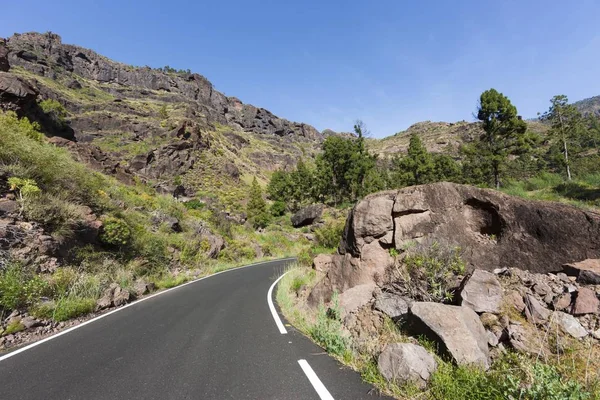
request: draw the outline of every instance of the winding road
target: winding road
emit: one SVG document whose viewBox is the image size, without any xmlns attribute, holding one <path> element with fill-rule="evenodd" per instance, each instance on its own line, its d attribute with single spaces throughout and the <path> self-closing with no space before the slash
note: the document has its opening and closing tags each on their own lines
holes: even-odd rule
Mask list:
<svg viewBox="0 0 600 400">
<path fill-rule="evenodd" d="M 289 260 L 278 260 L 230 270 L 153 295 L 49 338 L 0 356 L 0 399 L 88 400 L 99 399 L 297 399 L 378 399 L 372 387 L 362 382 L 359 375 L 338 363 L 291 326 L 281 321 L 272 300 L 276 280 L 284 271 Z"/>
</svg>

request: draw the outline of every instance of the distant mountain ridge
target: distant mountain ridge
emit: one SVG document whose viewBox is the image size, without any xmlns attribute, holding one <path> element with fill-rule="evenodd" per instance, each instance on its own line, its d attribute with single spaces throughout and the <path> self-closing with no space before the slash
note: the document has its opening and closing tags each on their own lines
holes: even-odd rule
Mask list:
<svg viewBox="0 0 600 400">
<path fill-rule="evenodd" d="M 580 100 L 573 103 L 582 114 L 594 114 L 600 116 L 600 95 Z"/>
</svg>

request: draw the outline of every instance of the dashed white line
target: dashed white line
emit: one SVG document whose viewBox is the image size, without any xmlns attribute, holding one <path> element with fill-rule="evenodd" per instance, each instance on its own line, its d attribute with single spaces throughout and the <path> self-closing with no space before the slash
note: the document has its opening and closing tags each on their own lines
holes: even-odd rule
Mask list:
<svg viewBox="0 0 600 400">
<path fill-rule="evenodd" d="M 272 294 L 273 290 L 276 285 L 287 273 L 287 272 L 279 277 L 271 286 L 268 291 L 267 295 L 267 299 L 268 305 L 277 326 L 281 334 L 287 334 L 287 331 L 282 322 L 276 310 L 272 300 Z"/>
<path fill-rule="evenodd" d="M 152 298 L 166 293 L 195 283 L 215 276 L 221 274 L 244 268 L 275 262 L 292 260 L 294 258 L 287 258 L 283 259 L 273 260 L 251 264 L 225 270 L 200 278 L 160 292 L 153 294 L 131 303 L 84 322 L 80 324 L 38 341 L 19 349 L 6 354 L 0 357 L 0 361 L 7 359 L 25 351 L 73 331 L 101 319 Z"/>
<path fill-rule="evenodd" d="M 334 399 L 313 370 L 310 366 L 306 360 L 297 360 L 300 366 L 312 385 L 315 390 L 319 396 L 321 400 L 334 400 Z"/>
</svg>

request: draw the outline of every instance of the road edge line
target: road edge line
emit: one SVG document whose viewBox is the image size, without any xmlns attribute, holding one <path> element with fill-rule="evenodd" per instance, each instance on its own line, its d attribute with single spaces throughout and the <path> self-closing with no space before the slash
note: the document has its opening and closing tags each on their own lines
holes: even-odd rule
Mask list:
<svg viewBox="0 0 600 400">
<path fill-rule="evenodd" d="M 274 288 L 277 284 L 289 271 L 281 275 L 270 287 L 267 294 L 267 300 L 269 308 L 272 314 L 272 316 L 279 330 L 280 334 L 286 334 L 288 333 L 279 316 L 275 308 L 272 298 L 272 293 Z"/>
<path fill-rule="evenodd" d="M 96 317 L 81 323 L 58 333 L 39 340 L 19 349 L 10 352 L 0 357 L 0 362 L 12 357 L 25 351 L 61 336 L 113 314 L 140 303 L 147 300 L 183 287 L 215 276 L 220 274 L 254 266 L 276 262 L 283 261 L 294 260 L 294 257 L 289 257 L 287 258 L 265 261 L 228 269 L 206 276 L 185 283 L 150 295 L 135 301 Z"/>
<path fill-rule="evenodd" d="M 310 366 L 306 360 L 302 359 L 297 361 L 298 363 L 307 377 L 310 382 L 317 393 L 321 400 L 334 400 L 334 399 L 318 377 L 314 371 Z"/>
</svg>

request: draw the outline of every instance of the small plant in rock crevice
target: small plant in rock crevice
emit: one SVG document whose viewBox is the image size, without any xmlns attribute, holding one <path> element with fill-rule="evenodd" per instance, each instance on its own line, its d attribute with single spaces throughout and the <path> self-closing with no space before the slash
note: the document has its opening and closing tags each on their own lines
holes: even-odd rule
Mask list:
<svg viewBox="0 0 600 400">
<path fill-rule="evenodd" d="M 465 264 L 461 257 L 460 248 L 437 242 L 420 244 L 407 252 L 404 258 L 398 261 L 392 271 L 391 286 L 396 290 L 416 300 L 423 301 L 448 302 L 452 300 L 453 294 L 450 285 L 450 281 L 453 276 L 465 274 Z"/>
</svg>

